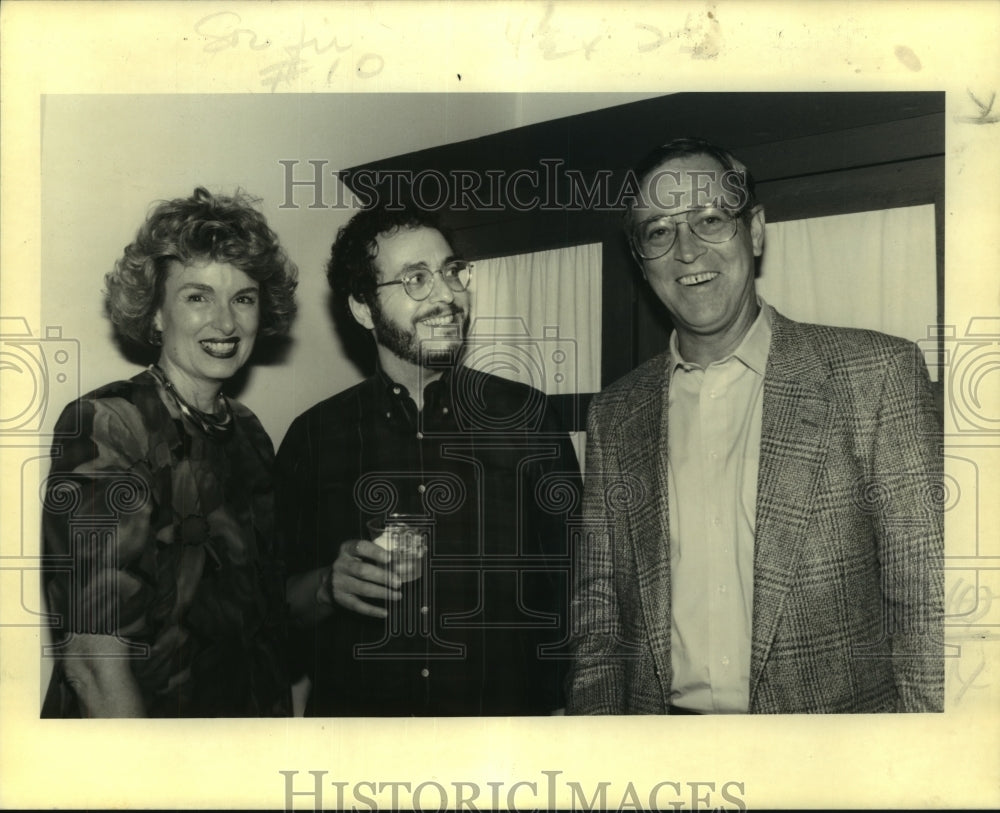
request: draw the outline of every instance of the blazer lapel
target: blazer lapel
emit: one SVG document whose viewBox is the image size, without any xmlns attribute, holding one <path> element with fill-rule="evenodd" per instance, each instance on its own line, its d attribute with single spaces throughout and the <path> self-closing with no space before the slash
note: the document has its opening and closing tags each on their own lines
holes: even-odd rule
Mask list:
<svg viewBox="0 0 1000 813">
<path fill-rule="evenodd" d="M 750 700 L 752 710 L 757 686 L 773 640 L 789 589 L 794 582 L 803 544 L 806 525 L 813 509 L 819 475 L 829 447 L 831 398 L 828 390 L 827 369 L 794 323 L 775 313 L 772 341 L 765 378 L 755 531 Z"/>
<path fill-rule="evenodd" d="M 667 460 L 666 455 L 668 436 L 667 426 L 668 396 L 671 367 L 668 353 L 663 355 L 663 367 L 655 366 L 646 384 L 633 391 L 637 399 L 619 428 L 622 441 L 620 448 L 635 450 L 630 459 L 622 461 L 623 471 L 632 488 L 641 489 L 642 498 L 634 501 L 635 508 L 629 514 L 627 539 L 631 541 L 644 622 L 653 654 L 665 704 L 669 695 L 670 681 L 670 575 Z"/>
</svg>

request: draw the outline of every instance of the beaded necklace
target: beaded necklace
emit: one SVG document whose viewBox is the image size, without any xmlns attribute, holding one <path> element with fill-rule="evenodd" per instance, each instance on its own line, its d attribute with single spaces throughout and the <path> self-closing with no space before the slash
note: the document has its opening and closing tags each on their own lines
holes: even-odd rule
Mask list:
<svg viewBox="0 0 1000 813">
<path fill-rule="evenodd" d="M 201 411 L 187 402 L 175 388 L 161 368 L 156 364 L 150 364 L 148 370 L 158 381 L 182 414 L 186 417 L 195 425 L 201 428 L 208 437 L 215 439 L 225 439 L 231 434 L 233 426 L 232 410 L 225 396 L 220 392 L 217 398 L 220 409 L 218 414 L 212 414 Z"/>
</svg>

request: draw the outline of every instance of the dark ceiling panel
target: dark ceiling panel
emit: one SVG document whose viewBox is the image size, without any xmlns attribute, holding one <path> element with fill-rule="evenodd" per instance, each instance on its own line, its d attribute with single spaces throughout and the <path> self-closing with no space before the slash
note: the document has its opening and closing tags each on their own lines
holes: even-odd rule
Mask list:
<svg viewBox="0 0 1000 813">
<path fill-rule="evenodd" d="M 739 154 L 741 149 L 869 127 L 910 118 L 931 117 L 940 122 L 944 111 L 944 92 L 868 93 L 682 93 L 646 100 L 523 127 L 467 141 L 391 157 L 364 166 L 370 169 L 466 169 L 480 172 L 490 169 L 513 171 L 519 168 L 536 168 L 541 158 L 562 159 L 567 166 L 586 170 L 630 168 L 655 145 L 682 135 L 696 135 L 724 145 Z M 941 123 L 937 150 L 943 153 L 943 127 Z M 761 170 L 748 161 L 757 175 Z M 352 173 L 363 167 L 356 167 L 346 171 Z"/>
</svg>

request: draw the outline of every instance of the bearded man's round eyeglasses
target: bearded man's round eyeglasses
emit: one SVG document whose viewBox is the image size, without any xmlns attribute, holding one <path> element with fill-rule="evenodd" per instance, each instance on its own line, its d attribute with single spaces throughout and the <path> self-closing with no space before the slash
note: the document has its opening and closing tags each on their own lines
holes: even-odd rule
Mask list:
<svg viewBox="0 0 1000 813">
<path fill-rule="evenodd" d="M 427 268 L 418 268 L 409 270 L 401 274 L 399 278 L 375 285 L 376 288 L 393 285 L 402 285 L 406 293 L 415 301 L 424 301 L 431 293 L 435 284 L 435 275 L 439 275 L 449 289 L 456 293 L 465 291 L 470 284 L 473 264 L 462 260 L 455 260 L 444 264 L 441 268 L 435 271 Z"/>
<path fill-rule="evenodd" d="M 643 221 L 633 227 L 630 237 L 631 246 L 637 257 L 644 260 L 655 260 L 667 254 L 675 243 L 679 226 L 677 218 L 682 218 L 682 222 L 686 222 L 692 233 L 704 242 L 716 244 L 727 242 L 736 234 L 738 225 L 738 215 L 719 208 L 696 208 L 669 215 L 659 215 Z"/>
</svg>

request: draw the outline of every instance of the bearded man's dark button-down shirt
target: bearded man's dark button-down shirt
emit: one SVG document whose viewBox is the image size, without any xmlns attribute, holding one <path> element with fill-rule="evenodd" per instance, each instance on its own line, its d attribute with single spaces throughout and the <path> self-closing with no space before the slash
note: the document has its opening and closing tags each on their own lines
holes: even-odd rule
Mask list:
<svg viewBox="0 0 1000 813">
<path fill-rule="evenodd" d="M 424 388 L 424 408 L 419 414 L 409 393 L 382 372 L 310 409 L 293 422 L 278 453 L 278 520 L 291 574 L 331 565 L 345 540 L 367 538 L 366 521 L 392 513 L 419 514 L 429 533 L 429 550 L 423 578 L 402 585 L 403 596 L 388 619 L 373 619 L 335 605 L 334 615 L 306 632 L 297 643 L 302 668 L 313 682 L 306 713 L 313 716 L 502 715 L 545 714 L 563 706 L 571 534 L 569 520 L 579 502 L 580 476 L 573 445 L 541 392 L 526 386 L 459 366 Z"/>
</svg>

